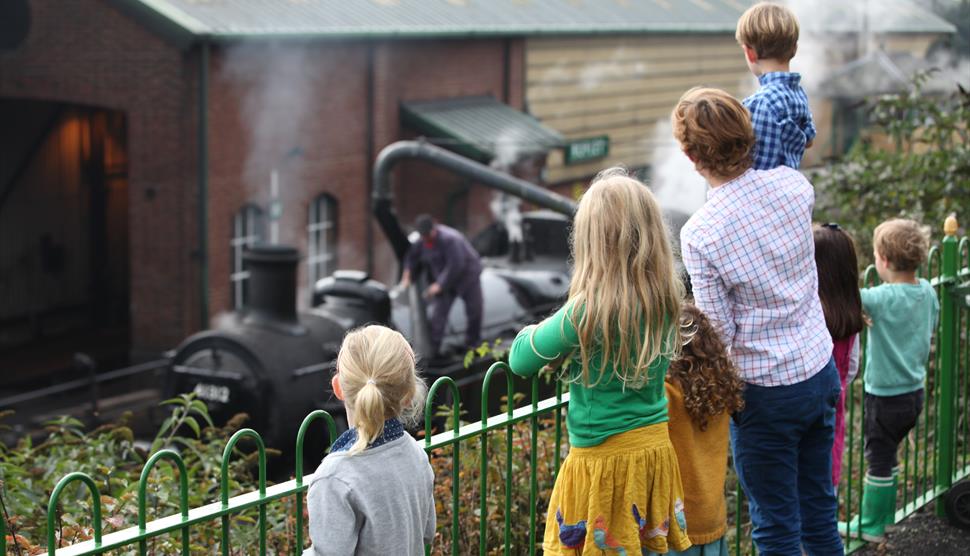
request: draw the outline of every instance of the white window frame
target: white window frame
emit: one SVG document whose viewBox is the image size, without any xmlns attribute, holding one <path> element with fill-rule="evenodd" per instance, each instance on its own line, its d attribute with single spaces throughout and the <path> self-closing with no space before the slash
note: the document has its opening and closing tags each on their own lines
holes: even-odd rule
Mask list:
<svg viewBox="0 0 970 556">
<path fill-rule="evenodd" d="M 233 229 L 230 244 L 231 259 L 230 282 L 234 309 L 241 309 L 247 300 L 247 292 L 246 283 L 250 277 L 250 273 L 243 259 L 243 252 L 263 240 L 263 210 L 253 204 L 246 204 L 237 211 L 233 218 Z"/>
<path fill-rule="evenodd" d="M 338 202 L 334 196 L 324 193 L 315 197 L 308 208 L 308 223 L 307 228 L 308 246 L 307 265 L 309 285 L 311 290 L 318 280 L 331 274 L 336 270 L 337 220 Z"/>
</svg>

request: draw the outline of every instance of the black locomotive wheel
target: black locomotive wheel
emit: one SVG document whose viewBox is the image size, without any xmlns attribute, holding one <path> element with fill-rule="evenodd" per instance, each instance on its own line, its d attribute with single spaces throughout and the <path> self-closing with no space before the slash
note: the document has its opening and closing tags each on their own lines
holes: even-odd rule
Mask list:
<svg viewBox="0 0 970 556">
<path fill-rule="evenodd" d="M 953 486 L 945 496 L 944 507 L 951 524 L 962 529 L 970 530 L 970 482 L 964 481 Z"/>
</svg>

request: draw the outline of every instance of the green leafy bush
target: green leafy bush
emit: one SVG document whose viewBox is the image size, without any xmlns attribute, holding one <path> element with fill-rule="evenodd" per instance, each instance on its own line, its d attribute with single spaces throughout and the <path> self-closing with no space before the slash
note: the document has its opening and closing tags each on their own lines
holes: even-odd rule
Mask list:
<svg viewBox="0 0 970 556">
<path fill-rule="evenodd" d="M 221 427 L 214 427 L 203 404 L 191 394 L 163 402 L 173 410 L 159 431 L 149 454 L 137 448 L 132 431 L 127 425 L 127 418 L 86 431 L 83 423 L 69 416 L 47 423 L 45 440 L 35 445 L 29 436 L 22 437 L 14 447 L 0 446 L 0 498 L 7 526 L 8 553 L 24 555 L 46 553 L 47 525 L 47 504 L 54 486 L 66 474 L 80 470 L 93 478 L 101 494 L 104 534 L 137 524 L 137 490 L 141 469 L 150 454 L 168 445 L 179 449 L 184 460 L 189 486 L 189 507 L 197 507 L 218 500 L 222 453 L 226 441 L 249 418 L 241 413 Z M 61 494 L 61 510 L 55 518 L 57 543 L 67 545 L 91 539 L 91 499 L 86 488 L 76 482 Z M 148 484 L 147 511 L 149 520 L 178 512 L 178 474 L 173 466 L 161 462 L 153 471 Z M 255 489 L 256 453 L 238 450 L 230 465 L 230 492 L 237 493 Z M 192 528 L 191 542 L 193 551 L 210 553 L 218 542 L 218 529 L 214 525 Z M 151 554 L 178 554 L 178 537 L 162 536 L 149 544 Z M 284 520 L 294 512 L 290 509 L 270 525 L 276 533 L 275 544 L 291 542 L 282 533 L 293 526 Z M 252 546 L 255 527 L 236 527 L 233 531 L 233 543 L 239 546 Z M 233 518 L 240 523 L 253 522 L 253 515 L 245 513 Z M 181 436 L 186 429 L 192 436 Z"/>
<path fill-rule="evenodd" d="M 922 222 L 933 230 L 939 230 L 946 216 L 954 212 L 967 223 L 970 217 L 970 93 L 957 86 L 950 95 L 927 95 L 922 91 L 929 74 L 916 75 L 909 90 L 903 93 L 882 96 L 868 101 L 864 107 L 870 127 L 844 158 L 810 176 L 819 191 L 816 218 L 821 221 L 836 221 L 851 232 L 859 245 L 860 262 L 864 267 L 871 259 L 871 234 L 876 225 L 889 218 L 903 216 Z"/>
<path fill-rule="evenodd" d="M 487 467 L 486 544 L 489 554 L 504 554 L 506 507 L 505 487 L 507 478 L 511 483 L 510 532 L 510 547 L 513 554 L 528 554 L 530 526 L 530 465 L 531 423 L 525 421 L 514 424 L 511 431 L 512 445 L 511 453 L 506 453 L 507 433 L 504 429 L 491 432 L 488 439 Z M 458 554 L 478 554 L 480 539 L 480 525 L 483 518 L 480 511 L 481 441 L 477 439 L 460 443 L 458 511 L 459 520 L 458 543 Z M 435 492 L 438 532 L 432 548 L 432 555 L 452 554 L 451 522 L 454 511 L 452 497 L 453 448 L 434 449 L 431 459 L 435 474 Z M 536 448 L 537 458 L 537 489 L 535 509 L 537 546 L 541 546 L 548 501 L 551 495 L 556 470 L 554 422 L 551 414 L 539 420 Z M 563 456 L 568 443 L 563 419 L 561 448 Z M 513 472 L 507 477 L 506 466 L 510 458 Z"/>
</svg>

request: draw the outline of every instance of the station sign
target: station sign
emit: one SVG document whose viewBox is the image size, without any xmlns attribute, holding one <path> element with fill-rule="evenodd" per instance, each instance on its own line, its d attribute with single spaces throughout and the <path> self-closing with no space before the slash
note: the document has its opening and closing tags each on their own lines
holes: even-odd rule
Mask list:
<svg viewBox="0 0 970 556">
<path fill-rule="evenodd" d="M 598 159 L 605 158 L 609 153 L 609 135 L 602 135 L 594 137 L 575 140 L 568 142 L 565 147 L 565 164 L 569 165 L 583 163 Z"/>
</svg>

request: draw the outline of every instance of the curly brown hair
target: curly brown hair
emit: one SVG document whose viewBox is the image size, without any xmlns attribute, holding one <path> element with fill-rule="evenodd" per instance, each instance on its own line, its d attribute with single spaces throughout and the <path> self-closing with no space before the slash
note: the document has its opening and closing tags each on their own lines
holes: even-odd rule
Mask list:
<svg viewBox="0 0 970 556">
<path fill-rule="evenodd" d="M 694 304 L 684 304 L 682 312 L 682 324 L 689 332 L 690 339 L 684 346 L 680 357 L 670 363 L 667 380 L 679 386 L 683 392 L 685 409 L 691 419 L 702 431 L 706 429 L 710 418 L 726 412 L 731 414 L 744 408 L 743 391 L 744 384 L 737 372 L 735 365 L 727 355 L 724 344 L 706 316 Z"/>
<path fill-rule="evenodd" d="M 684 93 L 671 114 L 673 133 L 686 155 L 701 169 L 705 169 L 717 177 L 732 179 L 751 167 L 755 138 L 749 112 L 740 102 L 729 94 L 719 89 L 695 87 Z"/>
</svg>

